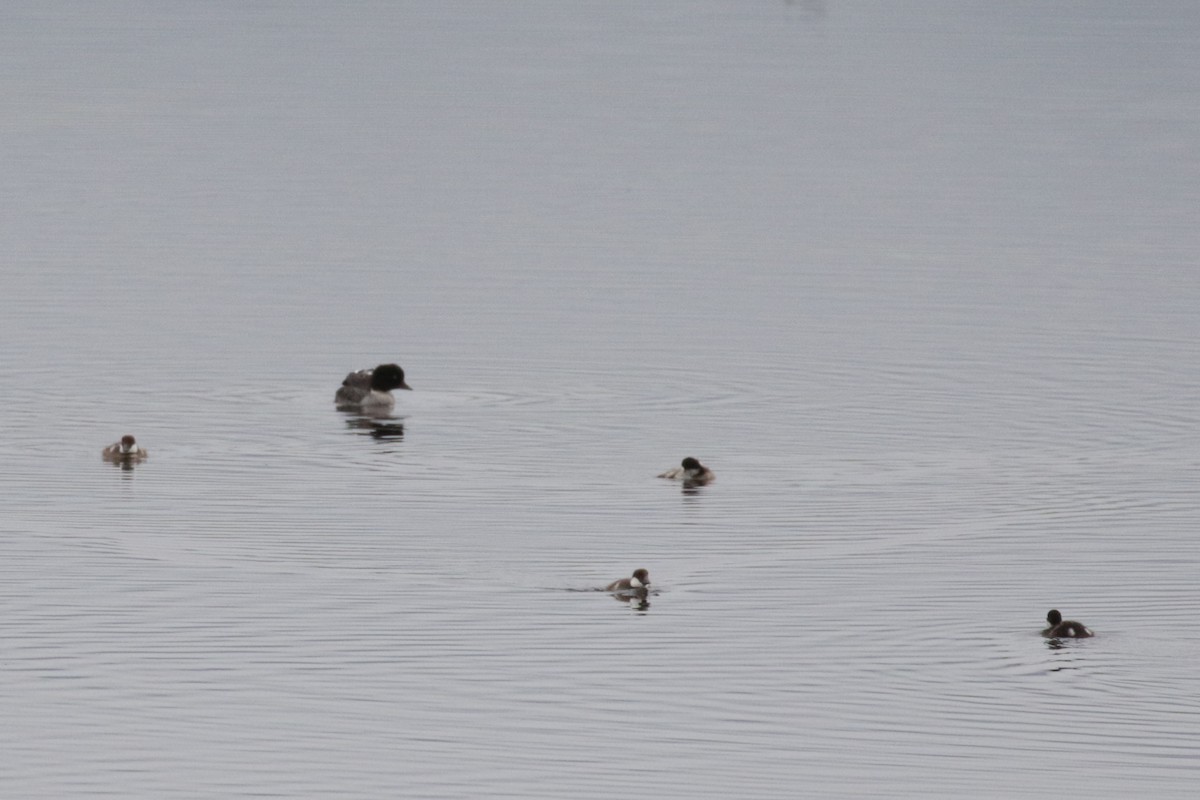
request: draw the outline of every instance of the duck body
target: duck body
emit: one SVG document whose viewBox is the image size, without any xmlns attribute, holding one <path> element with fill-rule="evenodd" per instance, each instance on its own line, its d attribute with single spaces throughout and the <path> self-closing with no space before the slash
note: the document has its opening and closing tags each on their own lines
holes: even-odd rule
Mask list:
<svg viewBox="0 0 1200 800">
<path fill-rule="evenodd" d="M 648 570 L 644 569 L 638 569 L 633 572 L 632 577 L 623 578 L 612 582 L 606 587 L 606 591 L 613 592 L 619 592 L 644 589 L 650 585 Z"/>
<path fill-rule="evenodd" d="M 1094 636 L 1093 632 L 1081 623 L 1069 620 L 1063 620 L 1061 613 L 1053 608 L 1047 615 L 1048 628 L 1042 631 L 1042 635 L 1048 638 L 1088 638 Z"/>
<path fill-rule="evenodd" d="M 382 364 L 373 369 L 362 369 L 348 374 L 335 394 L 335 404 L 340 408 L 388 409 L 394 406 L 395 399 L 391 392 L 395 389 L 412 390 L 405 380 L 404 370 L 395 364 Z"/>
<path fill-rule="evenodd" d="M 121 462 L 134 462 L 143 460 L 148 457 L 148 452 L 137 444 L 134 435 L 124 435 L 121 440 L 104 448 L 101 455 L 106 461 Z"/>
<path fill-rule="evenodd" d="M 656 477 L 672 480 L 680 480 L 692 484 L 705 484 L 715 480 L 715 474 L 693 457 L 687 457 L 682 460 L 681 465 L 661 473 Z"/>
</svg>

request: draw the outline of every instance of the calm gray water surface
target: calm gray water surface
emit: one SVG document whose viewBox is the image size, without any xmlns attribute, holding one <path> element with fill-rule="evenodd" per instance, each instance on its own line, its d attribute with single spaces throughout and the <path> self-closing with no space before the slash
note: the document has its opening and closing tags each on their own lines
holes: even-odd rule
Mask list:
<svg viewBox="0 0 1200 800">
<path fill-rule="evenodd" d="M 1200 774 L 1197 594 L 1200 524 L 1200 225 L 1200 5 L 1179 2 L 604 2 L 576 3 L 15 3 L 0 11 L 4 163 L 0 282 L 0 795 L 7 797 L 600 798 L 628 792 L 659 798 L 1193 797 Z M 346 371 L 396 359 L 412 383 L 391 420 L 371 421 L 334 411 L 331 396 Z M 645 565 L 659 590 L 640 611 L 590 589 Z M 719 481 L 690 494 L 653 476 L 689 454 L 711 465 Z M 1049 607 L 1090 624 L 1098 637 L 1056 647 L 1037 635 Z M 132 471 L 101 462 L 99 449 L 130 431 L 152 454 Z"/>
</svg>

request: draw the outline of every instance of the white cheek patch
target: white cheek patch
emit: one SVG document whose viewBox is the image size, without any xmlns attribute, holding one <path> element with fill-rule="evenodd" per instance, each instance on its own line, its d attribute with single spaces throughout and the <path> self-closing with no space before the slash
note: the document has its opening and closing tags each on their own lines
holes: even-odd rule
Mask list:
<svg viewBox="0 0 1200 800">
<path fill-rule="evenodd" d="M 630 588 L 641 588 L 644 584 L 638 579 L 635 577 L 630 579 Z"/>
</svg>

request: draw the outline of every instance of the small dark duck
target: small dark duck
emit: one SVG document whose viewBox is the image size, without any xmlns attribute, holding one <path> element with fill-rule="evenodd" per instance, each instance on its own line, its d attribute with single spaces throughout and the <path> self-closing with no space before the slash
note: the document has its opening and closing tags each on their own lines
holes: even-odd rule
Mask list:
<svg viewBox="0 0 1200 800">
<path fill-rule="evenodd" d="M 106 447 L 102 450 L 102 456 L 104 460 L 114 462 L 140 462 L 148 457 L 148 452 L 136 444 L 135 436 L 126 434 L 119 441 Z"/>
<path fill-rule="evenodd" d="M 612 582 L 606 587 L 606 591 L 613 592 L 627 592 L 627 591 L 644 589 L 650 585 L 648 570 L 644 569 L 636 569 L 633 573 L 631 577 L 623 578 Z"/>
<path fill-rule="evenodd" d="M 396 364 L 381 364 L 373 369 L 362 369 L 348 374 L 335 394 L 335 404 L 340 408 L 356 408 L 382 410 L 392 408 L 396 400 L 391 393 L 393 389 L 412 390 L 405 380 L 404 370 Z"/>
<path fill-rule="evenodd" d="M 1055 609 L 1048 611 L 1046 619 L 1050 627 L 1042 631 L 1042 635 L 1049 638 L 1088 638 L 1095 634 L 1081 623 L 1076 621 L 1064 620 L 1060 612 Z"/>
<path fill-rule="evenodd" d="M 715 479 L 715 474 L 693 457 L 687 457 L 682 460 L 681 465 L 661 473 L 656 477 L 672 480 L 681 480 L 689 484 L 698 485 L 707 484 Z"/>
</svg>

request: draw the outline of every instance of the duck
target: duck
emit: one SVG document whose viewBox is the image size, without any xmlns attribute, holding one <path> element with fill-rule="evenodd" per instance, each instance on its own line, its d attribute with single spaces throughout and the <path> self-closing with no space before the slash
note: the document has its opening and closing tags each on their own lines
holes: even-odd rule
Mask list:
<svg viewBox="0 0 1200 800">
<path fill-rule="evenodd" d="M 606 587 L 606 591 L 613 592 L 618 592 L 643 589 L 650 585 L 648 570 L 640 568 L 634 571 L 631 577 L 615 580 Z"/>
<path fill-rule="evenodd" d="M 701 464 L 696 458 L 687 457 L 682 460 L 680 467 L 676 467 L 661 473 L 656 477 L 672 480 L 680 480 L 692 484 L 705 484 L 715 480 L 715 474 L 709 469 Z"/>
<path fill-rule="evenodd" d="M 373 369 L 362 369 L 348 374 L 335 394 L 335 403 L 342 408 L 390 408 L 394 406 L 395 398 L 390 392 L 394 389 L 412 390 L 406 382 L 403 369 L 395 363 L 379 365 Z"/>
<path fill-rule="evenodd" d="M 1042 631 L 1042 635 L 1049 638 L 1086 638 L 1094 636 L 1093 632 L 1077 621 L 1064 621 L 1060 612 L 1053 608 L 1047 614 L 1046 619 L 1050 627 Z"/>
<path fill-rule="evenodd" d="M 102 450 L 102 456 L 105 460 L 117 462 L 130 462 L 141 461 L 148 457 L 148 452 L 137 444 L 134 436 L 126 434 L 119 441 L 106 447 Z"/>
</svg>

